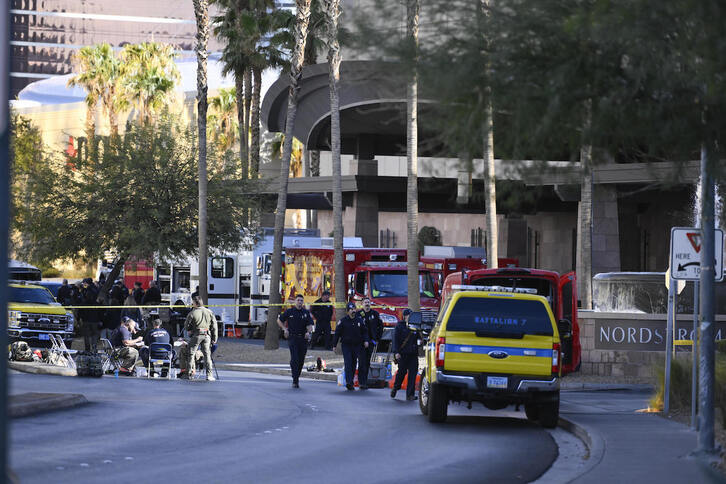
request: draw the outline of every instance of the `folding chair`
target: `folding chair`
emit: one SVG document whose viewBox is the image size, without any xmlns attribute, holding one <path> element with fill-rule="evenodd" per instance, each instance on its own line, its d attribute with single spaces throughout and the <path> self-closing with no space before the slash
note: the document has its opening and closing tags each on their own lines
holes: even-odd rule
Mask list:
<svg viewBox="0 0 726 484">
<path fill-rule="evenodd" d="M 77 351 L 68 349 L 65 344 L 61 336 L 52 333 L 48 333 L 51 344 L 50 353 L 59 356 L 55 359 L 64 365 L 63 366 L 67 367 L 71 369 L 76 369 L 76 364 L 73 355 L 77 353 Z"/>
<path fill-rule="evenodd" d="M 172 363 L 173 353 L 173 348 L 171 344 L 163 343 L 151 343 L 149 347 L 149 351 L 147 371 L 147 377 L 151 379 L 152 368 L 155 368 L 157 364 L 161 364 L 161 370 L 163 370 L 164 364 L 168 365 L 167 376 L 168 379 L 172 379 L 172 375 L 173 367 Z M 163 351 L 166 356 L 162 358 L 154 357 L 155 352 L 159 353 Z"/>
<path fill-rule="evenodd" d="M 103 354 L 103 369 L 104 373 L 109 373 L 119 369 L 121 367 L 120 362 L 117 357 L 115 350 L 109 340 L 105 338 L 101 338 L 99 341 L 98 353 L 99 352 Z"/>
</svg>

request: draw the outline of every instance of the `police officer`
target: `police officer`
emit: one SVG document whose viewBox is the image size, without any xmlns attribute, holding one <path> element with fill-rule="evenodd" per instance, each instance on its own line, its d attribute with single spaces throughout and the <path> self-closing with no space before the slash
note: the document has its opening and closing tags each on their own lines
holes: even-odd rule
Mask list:
<svg viewBox="0 0 726 484">
<path fill-rule="evenodd" d="M 205 360 L 206 374 L 207 381 L 215 381 L 213 374 L 213 366 L 211 354 L 211 346 L 217 342 L 218 334 L 218 330 L 216 320 L 212 311 L 204 307 L 200 297 L 198 296 L 192 298 L 192 303 L 193 307 L 185 321 L 185 329 L 189 331 L 190 337 L 188 344 L 188 353 L 185 352 L 187 372 L 185 374 L 187 378 L 192 376 L 195 372 L 195 356 L 197 349 L 201 346 L 202 353 Z"/>
<path fill-rule="evenodd" d="M 304 300 L 302 295 L 298 294 L 295 299 L 295 303 L 294 307 L 287 309 L 282 315 L 278 316 L 277 323 L 280 328 L 284 330 L 285 339 L 288 339 L 288 343 L 290 354 L 290 364 L 293 382 L 292 384 L 293 388 L 299 388 L 299 379 L 303 366 L 308 343 L 311 338 L 311 334 L 313 329 L 313 321 L 309 311 L 303 306 Z"/>
<path fill-rule="evenodd" d="M 315 321 L 315 329 L 310 342 L 310 348 L 313 349 L 316 343 L 322 338 L 325 349 L 331 350 L 331 322 L 333 318 L 334 309 L 332 305 L 329 301 L 331 291 L 325 290 L 322 294 L 321 298 L 317 299 L 311 310 L 311 314 Z"/>
<path fill-rule="evenodd" d="M 100 335 L 101 313 L 96 307 L 91 309 L 83 309 L 79 310 L 79 315 L 81 326 L 81 333 L 84 338 L 84 345 L 86 351 L 96 352 L 98 340 Z M 99 293 L 98 289 L 90 278 L 85 278 L 82 283 L 82 287 L 80 291 L 78 305 L 85 306 L 96 306 L 99 304 L 97 300 Z"/>
<path fill-rule="evenodd" d="M 415 391 L 415 383 L 418 370 L 418 346 L 416 333 L 408 327 L 408 322 L 412 311 L 408 308 L 403 311 L 403 321 L 399 321 L 394 331 L 393 346 L 393 350 L 398 367 L 393 388 L 390 394 L 391 398 L 395 398 L 397 392 L 401 387 L 404 378 L 408 373 L 406 393 L 406 400 L 416 400 Z"/>
<path fill-rule="evenodd" d="M 367 327 L 356 310 L 355 304 L 351 302 L 347 304 L 347 315 L 342 318 L 336 326 L 333 345 L 336 346 L 338 341 L 342 341 L 342 350 L 344 358 L 344 362 L 346 381 L 346 388 L 350 391 L 354 390 L 354 377 L 357 364 L 359 371 L 359 382 L 361 391 L 367 389 L 367 373 L 362 371 L 365 366 L 362 360 L 364 352 L 369 346 L 369 340 Z"/>
<path fill-rule="evenodd" d="M 368 331 L 368 335 L 370 343 L 364 352 L 365 358 L 362 359 L 366 366 L 365 371 L 367 375 L 373 351 L 375 346 L 381 339 L 383 331 L 383 327 L 379 313 L 371 308 L 370 299 L 367 297 L 363 299 L 363 307 L 359 314 L 366 325 Z"/>
</svg>

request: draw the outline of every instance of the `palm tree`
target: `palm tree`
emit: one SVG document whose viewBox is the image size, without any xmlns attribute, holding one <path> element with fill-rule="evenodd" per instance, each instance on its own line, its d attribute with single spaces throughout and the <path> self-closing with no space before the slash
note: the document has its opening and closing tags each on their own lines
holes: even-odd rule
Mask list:
<svg viewBox="0 0 726 484">
<path fill-rule="evenodd" d="M 267 324 L 265 342 L 265 349 L 277 349 L 279 345 L 279 333 L 276 321 L 279 313 L 281 297 L 280 288 L 280 279 L 282 267 L 282 247 L 287 195 L 289 166 L 292 150 L 294 125 L 296 116 L 303 62 L 303 58 L 310 14 L 310 6 L 311 0 L 296 0 L 296 19 L 294 27 L 294 35 L 295 43 L 292 53 L 290 69 L 290 85 L 288 99 L 288 106 L 285 130 L 285 138 L 280 173 L 280 186 L 275 217 L 275 225 L 272 258 L 270 292 L 270 307 Z"/>
<path fill-rule="evenodd" d="M 68 81 L 68 86 L 82 86 L 86 91 L 86 131 L 89 141 L 95 134 L 95 111 L 100 102 L 109 120 L 111 135 L 118 135 L 118 130 L 116 98 L 116 89 L 120 74 L 120 62 L 109 43 L 102 43 L 92 46 L 85 46 L 78 51 L 76 58 L 79 69 L 79 74 Z"/>
<path fill-rule="evenodd" d="M 344 233 L 343 229 L 342 206 L 341 153 L 341 141 L 339 103 L 339 90 L 341 55 L 338 39 L 338 20 L 340 13 L 340 0 L 324 0 L 326 13 L 328 52 L 331 125 L 331 141 L 333 184 L 334 264 L 335 279 L 334 283 L 336 308 L 338 313 L 336 318 L 342 317 L 343 303 L 346 298 L 343 253 L 343 241 Z"/>
<path fill-rule="evenodd" d="M 578 206 L 578 244 L 577 251 L 578 255 L 576 271 L 580 289 L 578 293 L 579 298 L 582 302 L 582 309 L 592 309 L 592 194 L 593 190 L 592 169 L 592 145 L 584 139 L 580 151 L 580 160 L 582 172 L 581 191 L 581 197 Z M 586 101 L 585 106 L 585 123 L 583 129 L 583 133 L 589 132 L 591 128 L 591 101 Z"/>
<path fill-rule="evenodd" d="M 199 196 L 198 239 L 199 251 L 199 294 L 203 302 L 207 302 L 207 270 L 208 254 L 207 231 L 207 158 L 207 144 L 206 133 L 207 111 L 207 51 L 209 32 L 208 0 L 193 0 L 197 29 L 196 42 L 197 70 L 197 118 L 199 142 L 199 180 L 198 184 Z"/>
<path fill-rule="evenodd" d="M 236 139 L 236 133 L 238 128 L 237 121 L 237 112 L 236 93 L 234 88 L 228 88 L 226 89 L 220 89 L 218 95 L 209 99 L 209 112 L 207 126 L 208 135 L 212 136 L 216 144 L 222 152 L 229 150 L 234 146 Z"/>
<path fill-rule="evenodd" d="M 127 44 L 121 52 L 122 66 L 121 75 L 122 79 L 121 91 L 117 97 L 117 105 L 120 109 L 127 107 L 130 102 L 136 109 L 142 122 L 150 122 L 155 115 L 168 105 L 173 95 L 176 84 L 180 77 L 179 72 L 174 61 L 175 54 L 171 45 L 152 42 L 137 44 Z"/>
<path fill-rule="evenodd" d="M 490 268 L 498 268 L 498 227 L 496 203 L 496 178 L 494 160 L 493 133 L 493 111 L 491 97 L 491 86 L 485 88 L 488 95 L 488 100 L 486 106 L 484 125 L 484 147 L 483 151 L 484 165 L 484 183 L 486 218 L 487 255 L 487 266 Z M 481 5 L 485 18 L 489 13 L 489 8 L 490 0 L 481 0 Z M 484 35 L 484 41 L 488 48 L 488 36 L 485 30 Z"/>
<path fill-rule="evenodd" d="M 292 153 L 290 161 L 289 178 L 298 178 L 302 176 L 303 160 L 303 145 L 297 138 L 293 138 L 293 142 Z M 275 137 L 270 146 L 270 156 L 273 158 L 277 158 L 281 159 L 283 150 L 285 137 L 283 133 L 278 133 Z"/>
<path fill-rule="evenodd" d="M 407 156 L 408 172 L 407 195 L 407 235 L 408 301 L 409 308 L 417 312 L 420 308 L 419 259 L 417 239 L 418 233 L 418 204 L 417 179 L 418 175 L 417 162 L 417 147 L 418 139 L 417 126 L 418 76 L 414 60 L 414 67 L 407 84 Z M 407 37 L 415 60 L 418 52 L 418 32 L 420 0 L 407 0 L 406 4 L 407 24 Z"/>
</svg>

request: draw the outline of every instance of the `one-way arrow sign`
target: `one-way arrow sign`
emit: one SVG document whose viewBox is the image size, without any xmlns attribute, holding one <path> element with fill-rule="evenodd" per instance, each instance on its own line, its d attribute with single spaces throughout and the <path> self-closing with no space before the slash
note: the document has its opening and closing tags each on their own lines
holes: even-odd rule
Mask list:
<svg viewBox="0 0 726 484">
<path fill-rule="evenodd" d="M 673 227 L 671 231 L 671 240 L 670 263 L 673 279 L 682 280 L 699 280 L 701 268 L 701 253 L 702 242 L 701 231 L 697 228 Z M 715 229 L 715 280 L 719 281 L 723 279 L 723 253 L 724 237 L 722 229 Z"/>
</svg>

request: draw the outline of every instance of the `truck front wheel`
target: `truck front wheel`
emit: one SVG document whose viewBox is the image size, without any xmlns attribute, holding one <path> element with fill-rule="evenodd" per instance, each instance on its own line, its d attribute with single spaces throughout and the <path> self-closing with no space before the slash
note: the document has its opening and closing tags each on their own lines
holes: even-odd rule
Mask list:
<svg viewBox="0 0 726 484">
<path fill-rule="evenodd" d="M 430 386 L 427 377 L 427 369 L 424 368 L 420 384 L 419 393 L 419 404 L 420 410 L 423 415 L 428 415 L 429 410 L 428 406 L 429 402 Z"/>
<path fill-rule="evenodd" d="M 447 417 L 448 403 L 448 393 L 446 387 L 433 383 L 429 385 L 428 404 L 428 417 L 430 422 L 436 423 L 440 423 L 445 421 Z"/>
</svg>

